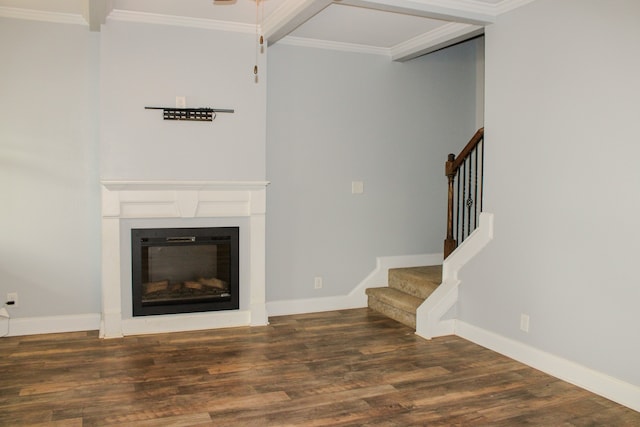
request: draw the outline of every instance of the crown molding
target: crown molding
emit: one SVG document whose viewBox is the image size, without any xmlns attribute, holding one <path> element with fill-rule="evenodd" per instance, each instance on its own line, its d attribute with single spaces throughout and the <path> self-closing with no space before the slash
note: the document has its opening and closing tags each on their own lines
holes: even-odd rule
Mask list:
<svg viewBox="0 0 640 427">
<path fill-rule="evenodd" d="M 67 24 L 88 26 L 87 21 L 79 14 L 65 13 L 45 11 L 28 9 L 0 6 L 0 17 L 18 19 Z"/>
<path fill-rule="evenodd" d="M 346 52 L 370 54 L 384 56 L 388 58 L 391 56 L 391 50 L 388 48 L 384 48 L 358 44 L 338 42 L 314 39 L 290 36 L 287 36 L 279 41 L 278 44 L 282 44 L 303 47 L 307 47 Z"/>
<path fill-rule="evenodd" d="M 340 4 L 371 9 L 386 12 L 390 12 L 451 22 L 457 22 L 475 25 L 488 25 L 495 22 L 496 18 L 493 8 L 488 4 L 474 0 L 360 0 L 341 0 Z"/>
<path fill-rule="evenodd" d="M 381 10 L 402 12 L 419 16 L 428 16 L 430 13 L 434 19 L 455 20 L 457 17 L 460 21 L 455 22 L 464 22 L 478 25 L 492 23 L 498 15 L 517 8 L 535 0 L 503 0 L 494 4 L 476 0 L 341 0 L 340 3 L 348 5 L 371 8 Z"/>
<path fill-rule="evenodd" d="M 495 4 L 477 0 L 419 0 L 420 4 L 441 8 L 448 8 L 472 14 L 487 15 L 495 17 L 500 14 L 521 6 L 535 0 L 503 0 L 496 3 Z M 399 0 L 380 0 L 381 3 L 393 3 Z"/>
<path fill-rule="evenodd" d="M 433 30 L 396 45 L 391 48 L 391 59 L 395 61 L 406 61 L 414 58 L 443 48 L 476 36 L 484 33 L 484 27 L 482 26 L 451 22 L 443 25 Z"/>
<path fill-rule="evenodd" d="M 300 25 L 327 7 L 332 4 L 332 0 L 288 0 L 275 10 L 275 11 L 265 18 L 262 27 L 263 33 L 269 44 L 272 44 L 285 37 Z"/>
<path fill-rule="evenodd" d="M 503 0 L 502 2 L 498 3 L 494 6 L 496 16 L 510 11 L 525 5 L 534 1 L 535 0 Z"/>
<path fill-rule="evenodd" d="M 256 34 L 256 26 L 252 24 L 239 23 L 235 22 L 179 16 L 174 16 L 143 12 L 137 12 L 118 9 L 114 9 L 110 14 L 107 19 L 117 21 L 177 26 L 204 29 L 251 34 Z"/>
</svg>

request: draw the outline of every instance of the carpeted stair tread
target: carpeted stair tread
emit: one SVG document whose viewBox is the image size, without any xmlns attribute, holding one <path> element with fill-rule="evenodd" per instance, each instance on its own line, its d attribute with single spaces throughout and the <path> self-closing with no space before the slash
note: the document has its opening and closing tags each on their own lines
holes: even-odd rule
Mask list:
<svg viewBox="0 0 640 427">
<path fill-rule="evenodd" d="M 427 266 L 389 269 L 389 288 L 395 288 L 418 298 L 425 299 L 441 284 L 442 274 L 442 266 Z"/>
<path fill-rule="evenodd" d="M 389 287 L 367 288 L 366 293 L 368 297 L 368 306 L 372 309 L 415 329 L 416 325 L 416 310 L 430 294 L 440 285 L 442 277 L 442 266 L 424 266 L 422 267 L 399 268 L 389 269 L 388 281 Z"/>
</svg>

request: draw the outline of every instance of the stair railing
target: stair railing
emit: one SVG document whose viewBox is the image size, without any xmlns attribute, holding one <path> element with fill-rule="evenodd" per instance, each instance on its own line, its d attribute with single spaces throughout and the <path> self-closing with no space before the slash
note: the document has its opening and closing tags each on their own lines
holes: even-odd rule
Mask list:
<svg viewBox="0 0 640 427">
<path fill-rule="evenodd" d="M 445 167 L 445 171 L 448 181 L 447 235 L 444 244 L 444 258 L 448 257 L 464 239 L 470 235 L 478 225 L 478 220 L 482 207 L 483 192 L 484 128 L 480 128 L 474 135 L 457 157 L 453 154 L 449 154 Z"/>
</svg>

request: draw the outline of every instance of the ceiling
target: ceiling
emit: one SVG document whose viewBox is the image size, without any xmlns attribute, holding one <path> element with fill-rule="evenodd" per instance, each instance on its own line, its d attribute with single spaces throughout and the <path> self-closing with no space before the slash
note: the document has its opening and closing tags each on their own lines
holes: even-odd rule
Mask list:
<svg viewBox="0 0 640 427">
<path fill-rule="evenodd" d="M 138 20 L 144 22 L 158 22 L 180 25 L 217 28 L 231 31 L 254 32 L 258 21 L 269 44 L 282 43 L 313 46 L 323 48 L 387 55 L 393 60 L 404 61 L 481 34 L 485 26 L 495 22 L 497 16 L 533 0 L 273 0 L 259 0 L 257 8 L 255 0 L 0 0 L 0 16 L 28 19 L 49 20 L 88 24 L 92 31 L 98 31 L 106 19 Z"/>
</svg>

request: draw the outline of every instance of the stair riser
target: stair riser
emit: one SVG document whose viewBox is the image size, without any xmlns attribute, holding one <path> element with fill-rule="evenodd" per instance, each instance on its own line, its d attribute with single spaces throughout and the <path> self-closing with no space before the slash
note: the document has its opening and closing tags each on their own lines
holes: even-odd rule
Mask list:
<svg viewBox="0 0 640 427">
<path fill-rule="evenodd" d="M 422 303 L 441 283 L 442 273 L 442 266 L 425 266 L 421 267 L 397 268 L 389 270 L 388 287 L 368 288 L 366 291 L 369 307 L 397 321 L 415 329 L 416 321 L 416 310 Z"/>
<path fill-rule="evenodd" d="M 368 299 L 368 306 L 372 309 L 411 328 L 415 329 L 416 325 L 416 318 L 415 313 L 410 313 L 396 308 L 379 300 L 375 297 L 369 296 Z"/>
</svg>

